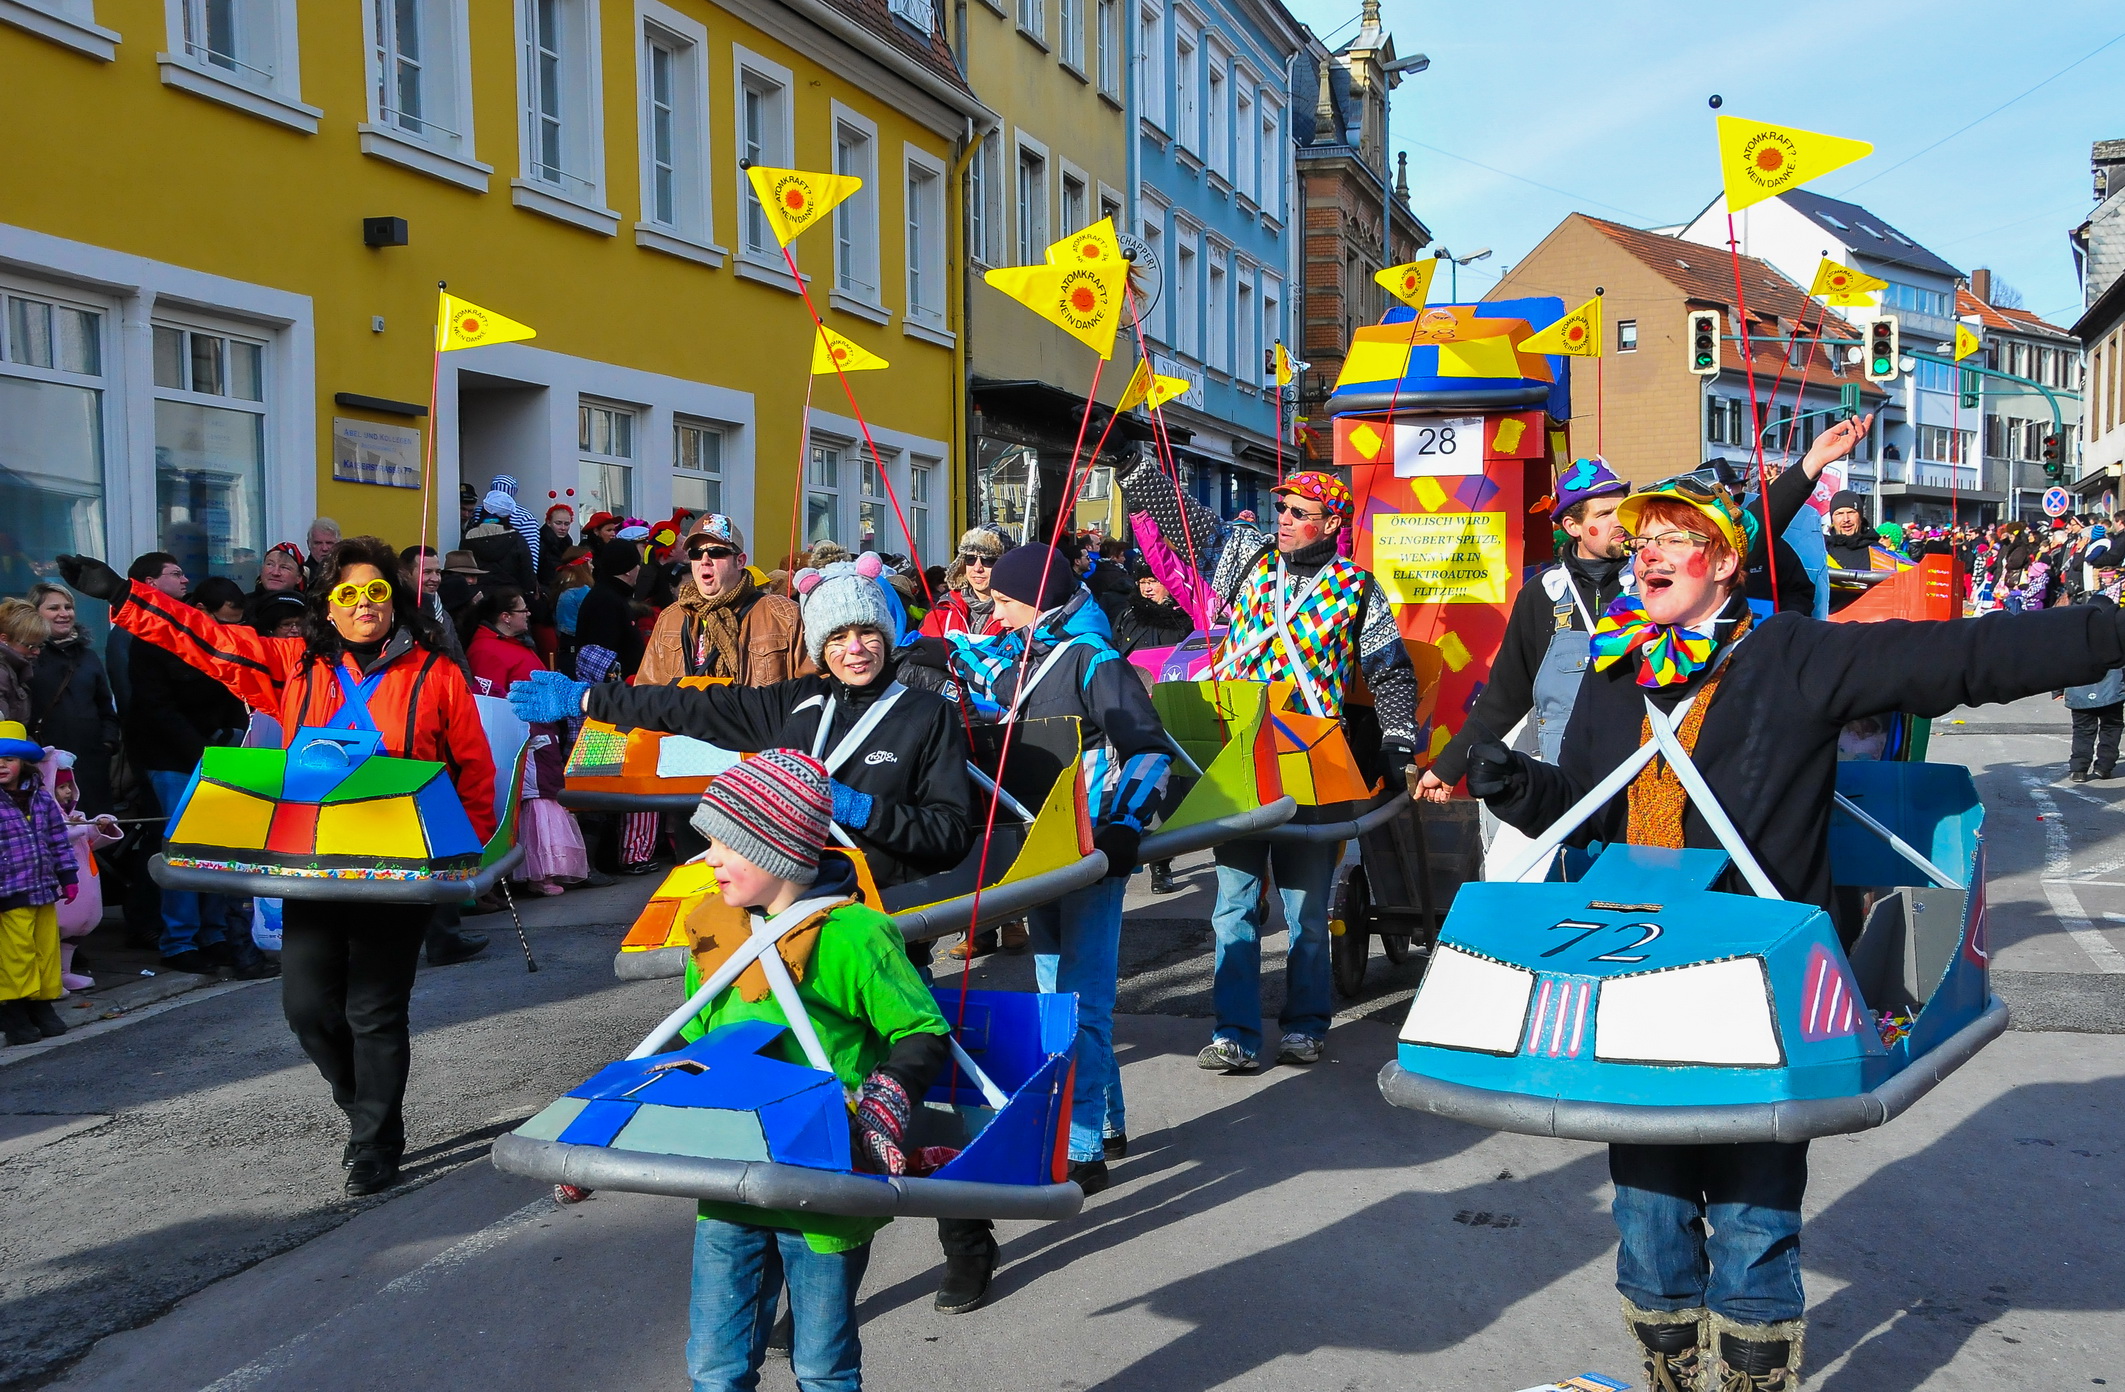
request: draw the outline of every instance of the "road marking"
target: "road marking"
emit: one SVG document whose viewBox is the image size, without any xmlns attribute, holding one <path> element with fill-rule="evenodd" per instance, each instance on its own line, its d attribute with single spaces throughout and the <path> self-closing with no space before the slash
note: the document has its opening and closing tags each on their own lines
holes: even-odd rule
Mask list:
<svg viewBox="0 0 2125 1392">
<path fill-rule="evenodd" d="M 379 1298 L 418 1294 L 439 1278 L 490 1252 L 531 1220 L 555 1212 L 552 1198 L 543 1196 L 442 1250 L 415 1268 L 386 1283 L 371 1296 L 340 1311 L 306 1331 L 286 1341 L 207 1386 L 201 1392 L 239 1392 L 291 1366 L 313 1338 Z"/>
<path fill-rule="evenodd" d="M 2125 974 L 2125 956 L 2091 923 L 2066 877 L 2072 869 L 2071 852 L 2067 829 L 2049 789 L 2033 775 L 2023 774 L 2023 782 L 2042 817 L 2047 843 L 2043 889 L 2054 913 L 2070 937 L 2080 945 L 2099 972 Z"/>
</svg>

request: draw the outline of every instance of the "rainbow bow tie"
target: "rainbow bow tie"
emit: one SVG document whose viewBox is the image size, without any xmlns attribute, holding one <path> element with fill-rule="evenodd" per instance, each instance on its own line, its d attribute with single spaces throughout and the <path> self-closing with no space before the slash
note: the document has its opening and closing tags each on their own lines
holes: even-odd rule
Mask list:
<svg viewBox="0 0 2125 1392">
<path fill-rule="evenodd" d="M 1605 670 L 1636 650 L 1643 660 L 1637 683 L 1643 687 L 1662 688 L 1688 679 L 1710 660 L 1716 644 L 1714 638 L 1677 625 L 1659 625 L 1646 617 L 1640 598 L 1626 595 L 1613 602 L 1598 620 L 1590 644 L 1595 671 Z"/>
</svg>

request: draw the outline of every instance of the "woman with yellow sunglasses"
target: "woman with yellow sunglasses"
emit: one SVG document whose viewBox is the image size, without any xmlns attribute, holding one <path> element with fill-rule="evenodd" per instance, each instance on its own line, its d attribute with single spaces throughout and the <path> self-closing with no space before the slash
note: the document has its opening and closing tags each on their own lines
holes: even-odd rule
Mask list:
<svg viewBox="0 0 2125 1392">
<path fill-rule="evenodd" d="M 112 623 L 212 676 L 253 709 L 274 714 L 287 737 L 306 726 L 375 730 L 386 755 L 443 763 L 449 771 L 477 838 L 484 844 L 495 832 L 494 763 L 473 694 L 422 605 L 401 580 L 397 555 L 378 537 L 353 537 L 338 543 L 313 591 L 299 637 L 266 638 L 244 625 L 222 625 L 146 584 L 130 584 L 104 563 L 87 557 L 59 556 L 60 572 L 75 590 L 110 603 Z M 410 1062 L 408 1005 L 432 909 L 368 899 L 289 899 L 283 904 L 283 1007 L 291 1028 L 349 1118 L 350 1136 L 343 1154 L 349 1195 L 372 1194 L 395 1183 L 405 1142 L 402 1105 Z"/>
</svg>

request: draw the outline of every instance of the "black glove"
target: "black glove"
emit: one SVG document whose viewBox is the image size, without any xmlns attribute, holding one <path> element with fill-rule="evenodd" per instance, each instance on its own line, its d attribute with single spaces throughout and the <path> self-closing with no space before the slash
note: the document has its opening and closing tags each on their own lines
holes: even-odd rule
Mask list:
<svg viewBox="0 0 2125 1392">
<path fill-rule="evenodd" d="M 1387 786 L 1391 789 L 1398 777 L 1407 781 L 1412 790 L 1419 775 L 1407 772 L 1414 767 L 1414 752 L 1407 746 L 1395 741 L 1383 741 L 1380 747 L 1380 767 Z"/>
<path fill-rule="evenodd" d="M 1499 740 L 1473 744 L 1467 751 L 1466 786 L 1470 795 L 1486 801 L 1516 795 L 1526 787 L 1528 778 L 1523 759 Z"/>
<path fill-rule="evenodd" d="M 900 661 L 942 672 L 950 672 L 949 649 L 944 640 L 930 635 L 922 635 L 911 639 L 898 648 L 894 656 Z"/>
<path fill-rule="evenodd" d="M 1138 862 L 1138 853 L 1143 833 L 1125 825 L 1114 823 L 1100 828 L 1094 835 L 1095 849 L 1105 853 L 1108 863 L 1107 878 L 1123 878 L 1132 873 Z"/>
<path fill-rule="evenodd" d="M 62 577 L 71 588 L 84 595 L 109 603 L 114 610 L 122 605 L 130 591 L 127 580 L 101 560 L 86 556 L 63 554 L 55 558 Z"/>
</svg>

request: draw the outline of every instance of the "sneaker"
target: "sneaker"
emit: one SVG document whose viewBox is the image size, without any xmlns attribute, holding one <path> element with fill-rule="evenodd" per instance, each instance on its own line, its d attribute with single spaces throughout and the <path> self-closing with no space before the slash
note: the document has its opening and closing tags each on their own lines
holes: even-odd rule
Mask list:
<svg viewBox="0 0 2125 1392">
<path fill-rule="evenodd" d="M 1253 1073 L 1259 1066 L 1254 1055 L 1243 1048 L 1234 1040 L 1222 1036 L 1216 1038 L 1197 1055 L 1197 1066 L 1203 1070 L 1235 1074 Z"/>
<path fill-rule="evenodd" d="M 585 878 L 579 882 L 576 887 L 593 889 L 609 887 L 618 883 L 617 878 L 592 868 Z"/>
<path fill-rule="evenodd" d="M 2074 770 L 2070 776 L 2070 781 L 2077 784 L 2091 781 L 2091 774 L 2086 770 Z"/>
<path fill-rule="evenodd" d="M 580 1186 L 562 1183 L 553 1185 L 553 1197 L 556 1204 L 562 1206 L 569 1206 L 581 1203 L 591 1197 L 594 1191 Z"/>
<path fill-rule="evenodd" d="M 1181 887 L 1171 878 L 1171 861 L 1159 861 L 1151 864 L 1150 888 L 1152 893 L 1159 895 L 1166 895 L 1178 892 Z"/>
<path fill-rule="evenodd" d="M 793 1313 L 789 1308 L 783 1308 L 771 1329 L 765 1352 L 768 1357 L 784 1360 L 790 1360 L 793 1341 Z"/>
<path fill-rule="evenodd" d="M 1088 1199 L 1109 1187 L 1110 1179 L 1105 1159 L 1083 1161 L 1072 1161 L 1069 1166 L 1068 1179 L 1078 1185 Z"/>
<path fill-rule="evenodd" d="M 1129 1140 L 1126 1133 L 1111 1133 L 1103 1136 L 1103 1149 L 1105 1158 L 1111 1160 L 1124 1158 L 1128 1155 Z"/>
<path fill-rule="evenodd" d="M 474 933 L 458 933 L 431 941 L 426 950 L 427 963 L 432 967 L 442 967 L 465 961 L 477 955 L 487 947 L 489 940 L 485 935 Z"/>
<path fill-rule="evenodd" d="M 945 951 L 944 955 L 949 959 L 962 962 L 973 956 L 986 955 L 996 950 L 998 934 L 993 930 L 984 933 L 969 935 Z"/>
<path fill-rule="evenodd" d="M 1281 1037 L 1276 1060 L 1281 1064 L 1310 1065 L 1319 1061 L 1324 1051 L 1324 1040 L 1304 1034 L 1290 1034 Z"/>
</svg>

